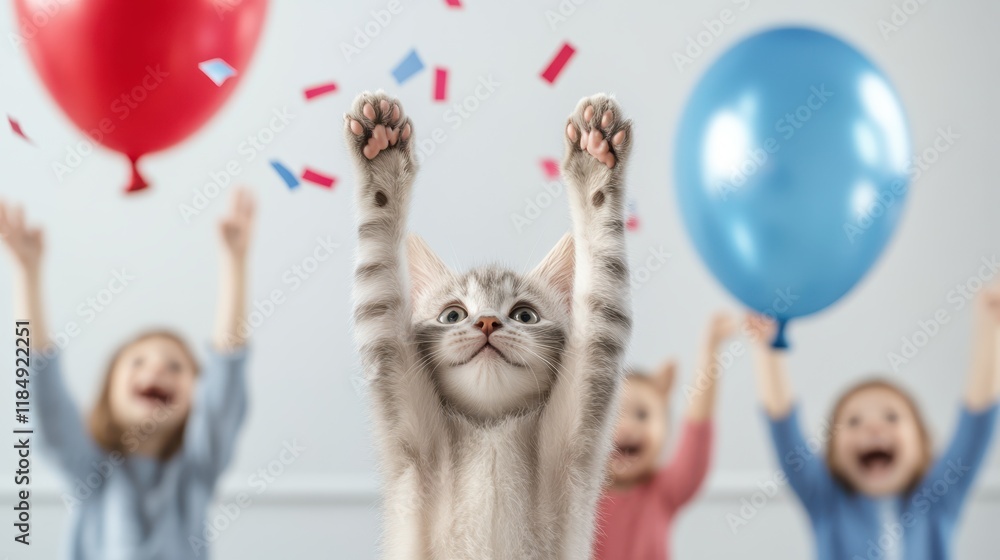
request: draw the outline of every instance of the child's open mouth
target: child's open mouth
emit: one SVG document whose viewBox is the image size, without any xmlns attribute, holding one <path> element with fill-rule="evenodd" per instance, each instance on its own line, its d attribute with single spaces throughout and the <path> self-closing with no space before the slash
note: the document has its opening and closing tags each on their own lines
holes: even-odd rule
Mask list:
<svg viewBox="0 0 1000 560">
<path fill-rule="evenodd" d="M 616 446 L 616 450 L 617 456 L 621 459 L 632 459 L 637 457 L 641 454 L 642 448 L 640 444 L 626 444 L 618 443 Z"/>
<path fill-rule="evenodd" d="M 894 450 L 890 448 L 874 449 L 862 452 L 858 455 L 858 460 L 864 474 L 881 474 L 890 469 L 894 461 Z"/>
<path fill-rule="evenodd" d="M 137 396 L 143 401 L 153 405 L 162 406 L 169 405 L 172 399 L 172 395 L 163 389 L 156 387 L 150 387 L 148 388 L 137 391 Z"/>
</svg>

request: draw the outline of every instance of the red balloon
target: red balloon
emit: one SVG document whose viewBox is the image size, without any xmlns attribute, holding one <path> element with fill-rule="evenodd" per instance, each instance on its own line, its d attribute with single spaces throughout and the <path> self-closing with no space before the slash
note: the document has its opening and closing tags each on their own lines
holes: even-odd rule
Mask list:
<svg viewBox="0 0 1000 560">
<path fill-rule="evenodd" d="M 132 163 L 133 179 L 126 192 L 142 191 L 147 185 L 135 166 L 141 156 L 176 144 L 200 128 L 231 95 L 248 64 L 260 36 L 268 0 L 44 0 L 15 0 L 18 19 L 31 60 L 48 90 L 75 125 L 94 140 L 127 156 Z M 199 67 L 199 63 L 218 58 L 231 65 L 238 73 L 218 87 Z"/>
</svg>

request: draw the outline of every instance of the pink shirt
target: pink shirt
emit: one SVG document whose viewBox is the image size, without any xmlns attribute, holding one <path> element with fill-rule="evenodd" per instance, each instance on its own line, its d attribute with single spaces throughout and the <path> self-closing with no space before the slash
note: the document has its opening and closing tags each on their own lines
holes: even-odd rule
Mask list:
<svg viewBox="0 0 1000 560">
<path fill-rule="evenodd" d="M 667 560 L 669 556 L 669 539 L 671 525 L 677 511 L 695 495 L 707 473 L 711 454 L 712 424 L 710 420 L 698 422 L 687 420 L 684 424 L 678 446 L 668 464 L 657 471 L 652 478 L 625 491 L 607 490 L 600 500 L 598 511 L 598 524 L 594 560 Z"/>
</svg>

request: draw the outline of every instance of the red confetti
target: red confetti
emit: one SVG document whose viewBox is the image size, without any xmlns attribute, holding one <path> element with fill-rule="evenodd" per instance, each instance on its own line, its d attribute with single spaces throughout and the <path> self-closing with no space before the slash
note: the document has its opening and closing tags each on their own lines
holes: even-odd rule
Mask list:
<svg viewBox="0 0 1000 560">
<path fill-rule="evenodd" d="M 549 158 L 544 158 L 540 163 L 547 178 L 555 180 L 560 177 L 560 172 L 559 163 L 555 159 Z"/>
<path fill-rule="evenodd" d="M 462 6 L 460 0 L 445 0 L 445 2 L 449 7 L 454 8 L 461 8 Z"/>
<path fill-rule="evenodd" d="M 302 175 L 303 180 L 313 183 L 328 189 L 332 189 L 336 181 L 335 177 L 326 175 L 308 168 L 306 168 Z"/>
<path fill-rule="evenodd" d="M 549 64 L 546 69 L 542 72 L 541 77 L 552 85 L 557 78 L 570 59 L 576 51 L 569 43 L 564 43 L 559 51 Z"/>
<path fill-rule="evenodd" d="M 637 216 L 633 215 L 629 216 L 626 222 L 626 227 L 628 231 L 637 231 L 639 228 L 639 220 Z"/>
<path fill-rule="evenodd" d="M 447 97 L 447 92 L 448 70 L 442 67 L 437 67 L 435 70 L 434 93 L 434 101 L 444 101 Z"/>
<path fill-rule="evenodd" d="M 31 140 L 26 135 L 21 128 L 20 124 L 18 122 L 8 115 L 8 121 L 11 128 L 14 133 L 19 136 L 27 142 L 31 143 Z"/>
<path fill-rule="evenodd" d="M 337 85 L 331 82 L 315 86 L 304 91 L 304 95 L 307 100 L 310 100 L 316 97 L 337 91 Z"/>
</svg>

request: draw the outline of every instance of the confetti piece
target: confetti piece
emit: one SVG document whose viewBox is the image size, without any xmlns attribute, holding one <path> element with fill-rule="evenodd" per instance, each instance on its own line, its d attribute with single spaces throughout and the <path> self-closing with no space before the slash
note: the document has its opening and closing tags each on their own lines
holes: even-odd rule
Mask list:
<svg viewBox="0 0 1000 560">
<path fill-rule="evenodd" d="M 633 215 L 628 217 L 626 221 L 626 229 L 633 232 L 639 230 L 639 221 L 638 217 Z"/>
<path fill-rule="evenodd" d="M 435 71 L 434 100 L 439 101 L 446 100 L 447 96 L 448 69 L 439 66 Z"/>
<path fill-rule="evenodd" d="M 202 62 L 198 64 L 199 69 L 204 73 L 218 86 L 222 86 L 225 81 L 237 74 L 236 70 L 219 57 Z"/>
<path fill-rule="evenodd" d="M 636 210 L 637 204 L 634 199 L 629 199 L 627 202 L 627 217 L 625 225 L 628 231 L 638 231 L 640 223 Z"/>
<path fill-rule="evenodd" d="M 283 180 L 285 182 L 289 189 L 293 189 L 299 186 L 300 183 L 297 177 L 285 166 L 276 160 L 271 160 L 270 164 Z"/>
<path fill-rule="evenodd" d="M 307 100 L 337 91 L 337 85 L 332 82 L 319 85 L 304 90 L 304 95 Z"/>
<path fill-rule="evenodd" d="M 551 84 L 553 84 L 570 59 L 576 51 L 569 43 L 564 43 L 559 51 L 540 76 Z"/>
<path fill-rule="evenodd" d="M 543 158 L 540 163 L 547 178 L 555 180 L 560 178 L 560 174 L 559 163 L 555 159 L 549 158 Z"/>
<path fill-rule="evenodd" d="M 8 120 L 10 127 L 15 134 L 19 136 L 27 142 L 31 143 L 31 140 L 26 135 L 21 128 L 20 123 L 8 115 Z"/>
<path fill-rule="evenodd" d="M 398 84 L 402 84 L 414 75 L 424 69 L 424 65 L 415 49 L 411 51 L 393 70 L 392 73 Z"/>
<path fill-rule="evenodd" d="M 336 181 L 336 178 L 331 176 L 326 175 L 308 168 L 306 168 L 302 175 L 302 179 L 318 185 L 328 189 L 332 189 Z"/>
<path fill-rule="evenodd" d="M 449 7 L 454 8 L 461 8 L 462 6 L 460 0 L 445 0 L 445 2 Z"/>
</svg>

